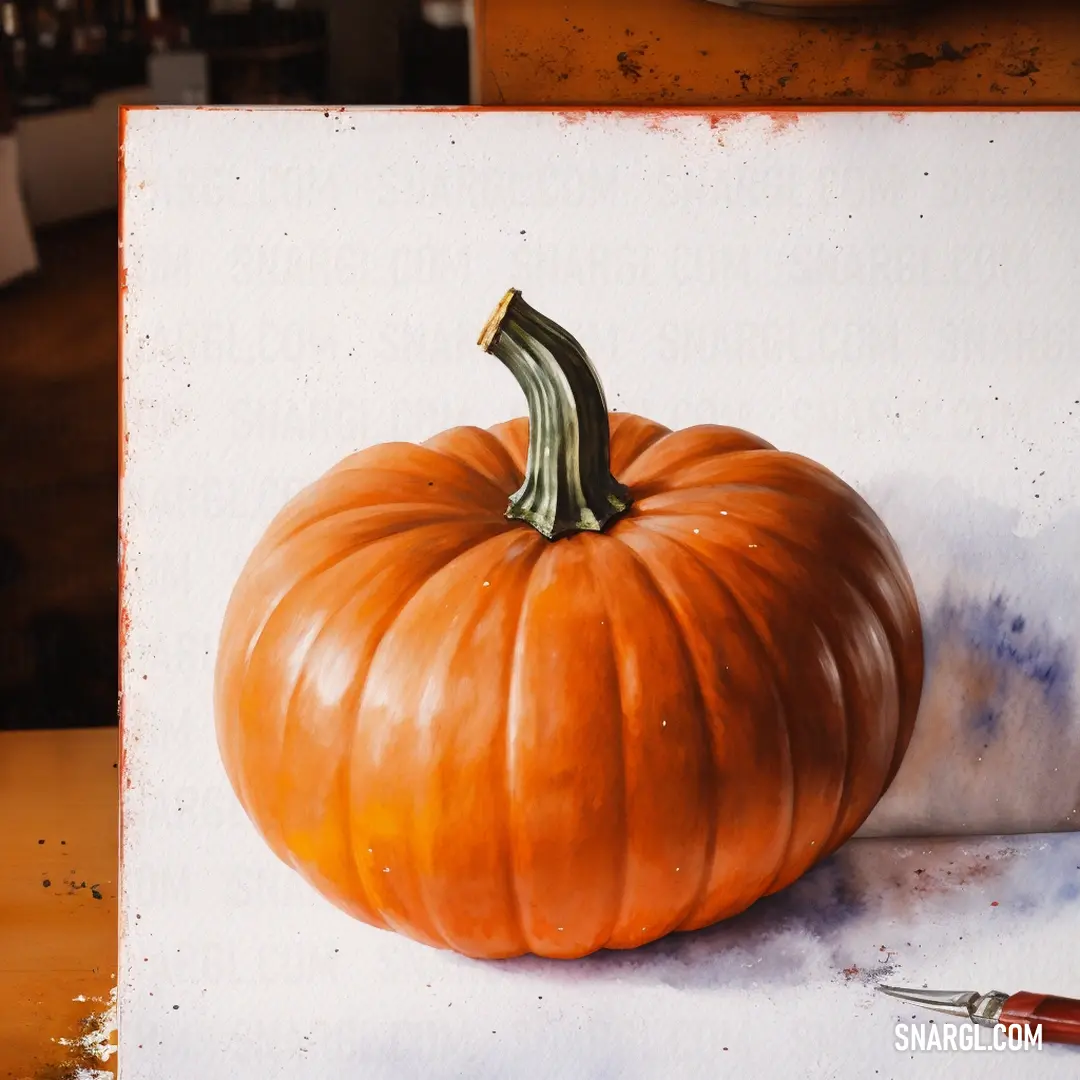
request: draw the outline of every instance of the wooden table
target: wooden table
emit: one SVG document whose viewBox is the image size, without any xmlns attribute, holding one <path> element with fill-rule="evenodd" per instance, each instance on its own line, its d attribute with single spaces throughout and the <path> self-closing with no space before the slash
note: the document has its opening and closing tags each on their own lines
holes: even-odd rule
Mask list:
<svg viewBox="0 0 1080 1080">
<path fill-rule="evenodd" d="M 0 900 L 0 1080 L 64 1080 L 115 1072 L 116 1058 L 110 996 L 116 984 L 118 945 L 118 731 L 114 728 L 83 730 L 0 733 L 0 878 L 4 883 Z"/>
<path fill-rule="evenodd" d="M 1080 5 L 1073 0 L 939 0 L 928 9 L 869 19 L 832 22 L 763 16 L 694 0 L 475 0 L 474 97 L 480 105 L 625 105 L 761 107 L 890 105 L 991 106 L 1077 105 L 1080 101 Z"/>
</svg>

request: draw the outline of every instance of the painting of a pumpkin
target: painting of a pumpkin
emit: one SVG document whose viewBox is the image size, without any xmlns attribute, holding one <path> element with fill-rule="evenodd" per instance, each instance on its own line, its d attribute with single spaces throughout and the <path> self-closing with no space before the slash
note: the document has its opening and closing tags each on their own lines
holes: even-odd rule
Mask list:
<svg viewBox="0 0 1080 1080">
<path fill-rule="evenodd" d="M 274 520 L 243 570 L 226 611 L 216 670 L 216 718 L 221 757 L 238 798 L 269 846 L 328 899 L 361 921 L 474 957 L 580 957 L 603 948 L 625 949 L 722 920 L 791 883 L 855 832 L 887 788 L 907 748 L 922 691 L 923 645 L 918 605 L 902 558 L 883 524 L 858 494 L 824 467 L 734 428 L 708 425 L 674 431 L 636 415 L 609 413 L 594 369 L 578 341 L 511 291 L 490 319 L 479 344 L 512 372 L 527 398 L 528 416 L 488 429 L 456 427 L 421 444 L 380 444 L 350 456 L 296 497 Z"/>
</svg>

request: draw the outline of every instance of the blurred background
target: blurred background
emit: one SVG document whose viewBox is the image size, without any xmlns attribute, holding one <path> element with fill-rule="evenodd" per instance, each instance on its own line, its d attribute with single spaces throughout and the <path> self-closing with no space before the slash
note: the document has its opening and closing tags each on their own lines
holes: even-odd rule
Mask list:
<svg viewBox="0 0 1080 1080">
<path fill-rule="evenodd" d="M 0 729 L 103 727 L 117 723 L 117 109 L 122 104 L 468 103 L 469 97 L 469 34 L 466 4 L 453 0 L 0 0 Z"/>
<path fill-rule="evenodd" d="M 95 727 L 117 722 L 117 109 L 124 104 L 238 105 L 393 104 L 748 106 L 1076 106 L 1080 101 L 1080 0 L 586 0 L 0 0 L 0 729 Z"/>
</svg>

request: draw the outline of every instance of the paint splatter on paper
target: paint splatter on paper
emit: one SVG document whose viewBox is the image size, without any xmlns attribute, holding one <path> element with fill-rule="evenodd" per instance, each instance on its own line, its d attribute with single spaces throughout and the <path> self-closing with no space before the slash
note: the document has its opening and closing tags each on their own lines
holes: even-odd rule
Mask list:
<svg viewBox="0 0 1080 1080">
<path fill-rule="evenodd" d="M 107 1063 L 118 1053 L 117 988 L 113 987 L 106 1002 L 97 997 L 89 999 L 105 1006 L 91 1013 L 82 1022 L 82 1034 L 75 1038 L 57 1038 L 53 1040 L 59 1045 L 68 1048 L 71 1069 L 70 1080 L 101 1080 L 104 1076 L 111 1080 L 115 1075 L 115 1071 L 96 1068 L 99 1063 Z M 72 999 L 81 1002 L 87 1000 L 83 994 Z"/>
</svg>

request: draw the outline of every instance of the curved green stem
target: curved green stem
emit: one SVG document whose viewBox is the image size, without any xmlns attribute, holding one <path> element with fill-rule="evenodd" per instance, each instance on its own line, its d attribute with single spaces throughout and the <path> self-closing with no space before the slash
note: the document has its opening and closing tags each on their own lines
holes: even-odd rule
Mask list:
<svg viewBox="0 0 1080 1080">
<path fill-rule="evenodd" d="M 504 364 L 514 376 L 528 400 L 529 442 L 525 482 L 510 499 L 506 517 L 524 521 L 550 540 L 583 531 L 597 532 L 632 505 L 628 489 L 615 480 L 610 471 L 609 418 L 603 390 L 593 367 L 582 347 L 568 332 L 529 306 L 515 288 L 507 293 L 485 327 L 478 344 Z"/>
</svg>

